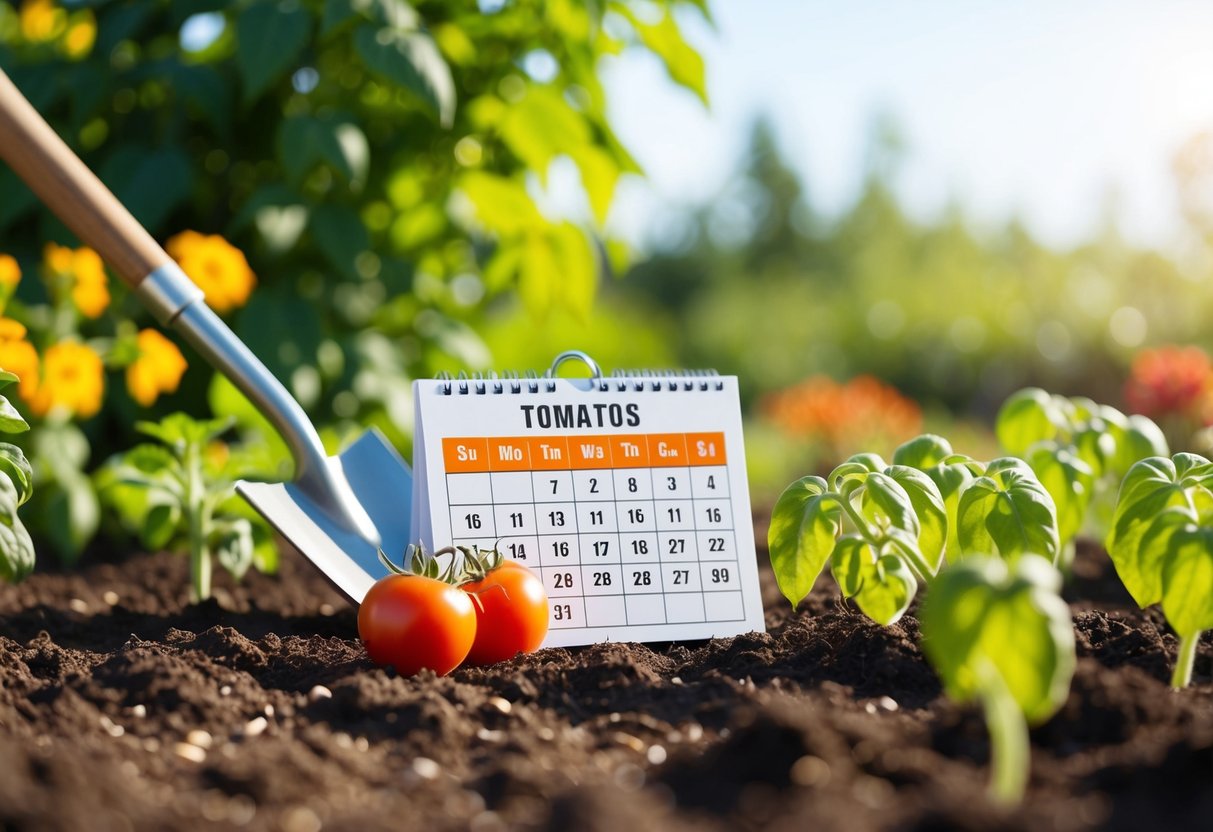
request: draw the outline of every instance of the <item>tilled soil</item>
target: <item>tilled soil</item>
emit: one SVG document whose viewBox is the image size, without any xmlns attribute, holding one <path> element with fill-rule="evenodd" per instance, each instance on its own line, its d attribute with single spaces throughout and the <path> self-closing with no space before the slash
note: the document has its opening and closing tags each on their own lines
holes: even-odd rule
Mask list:
<svg viewBox="0 0 1213 832">
<path fill-rule="evenodd" d="M 1068 702 L 1054 719 L 1033 731 L 1033 772 L 1027 800 L 1016 810 L 999 809 L 985 798 L 988 743 L 978 712 L 949 703 L 918 649 L 915 618 L 881 629 L 842 602 L 824 579 L 798 611 L 791 611 L 764 572 L 767 632 L 687 644 L 613 644 L 545 651 L 488 668 L 404 678 L 370 664 L 356 639 L 356 615 L 299 556 L 287 556 L 278 577 L 250 576 L 239 586 L 220 579 L 215 601 L 186 605 L 186 560 L 167 554 L 139 556 L 66 574 L 38 573 L 19 587 L 0 587 L 0 830 L 266 829 L 291 831 L 440 829 L 664 830 L 719 829 L 1209 829 L 1213 811 L 1213 643 L 1202 643 L 1191 689 L 1173 693 L 1167 684 L 1177 642 L 1157 611 L 1136 610 L 1099 550 L 1084 548 L 1069 587 L 1081 657 Z"/>
</svg>

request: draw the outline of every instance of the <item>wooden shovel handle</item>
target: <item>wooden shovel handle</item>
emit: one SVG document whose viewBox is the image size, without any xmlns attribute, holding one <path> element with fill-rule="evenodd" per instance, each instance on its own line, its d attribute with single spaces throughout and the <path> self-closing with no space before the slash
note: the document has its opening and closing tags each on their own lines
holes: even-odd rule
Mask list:
<svg viewBox="0 0 1213 832">
<path fill-rule="evenodd" d="M 68 147 L 25 98 L 4 72 L 0 69 L 0 155 L 51 211 L 73 231 L 82 242 L 96 250 L 118 273 L 131 288 L 137 287 L 148 274 L 171 259 L 107 188 Z"/>
</svg>

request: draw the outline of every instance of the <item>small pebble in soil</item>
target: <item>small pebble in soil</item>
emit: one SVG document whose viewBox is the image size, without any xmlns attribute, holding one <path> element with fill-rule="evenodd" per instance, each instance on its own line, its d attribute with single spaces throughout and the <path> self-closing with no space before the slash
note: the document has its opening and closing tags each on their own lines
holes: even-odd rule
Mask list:
<svg viewBox="0 0 1213 832">
<path fill-rule="evenodd" d="M 195 763 L 201 763 L 205 761 L 206 757 L 206 751 L 198 746 L 184 742 L 179 742 L 174 745 L 174 752 L 177 756 Z"/>
<path fill-rule="evenodd" d="M 614 777 L 615 783 L 625 790 L 630 791 L 634 791 L 643 787 L 645 780 L 645 773 L 640 767 L 630 763 L 625 763 L 615 770 Z"/>
<path fill-rule="evenodd" d="M 255 816 L 257 811 L 256 804 L 253 798 L 244 794 L 237 794 L 230 797 L 227 812 L 229 822 L 237 826 L 244 826 L 251 822 Z"/>
<path fill-rule="evenodd" d="M 618 744 L 629 748 L 638 753 L 645 753 L 645 745 L 643 741 L 636 737 L 624 732 L 615 732 L 611 737 L 614 742 Z"/>
<path fill-rule="evenodd" d="M 232 691 L 231 685 L 222 685 L 219 690 L 220 695 L 225 697 L 230 695 Z"/>
<path fill-rule="evenodd" d="M 675 676 L 670 679 L 670 682 L 674 685 L 682 685 L 683 681 L 679 676 Z"/>
<path fill-rule="evenodd" d="M 540 740 L 547 742 L 552 742 L 555 738 L 555 733 L 549 726 L 543 726 L 538 729 L 536 734 Z"/>
<path fill-rule="evenodd" d="M 112 737 L 121 737 L 125 732 L 124 727 L 115 723 L 103 714 L 100 718 L 100 723 L 103 729 Z"/>
<path fill-rule="evenodd" d="M 77 598 L 70 599 L 68 606 L 71 611 L 81 614 L 88 614 L 90 611 L 89 605 L 84 600 Z"/>
<path fill-rule="evenodd" d="M 499 696 L 493 696 L 488 699 L 488 704 L 496 709 L 503 714 L 507 714 L 511 713 L 512 705 L 509 701 Z"/>
<path fill-rule="evenodd" d="M 143 739 L 143 746 L 145 750 L 150 753 L 155 753 L 160 750 L 161 745 L 160 740 L 155 737 L 148 737 Z"/>
<path fill-rule="evenodd" d="M 878 709 L 875 703 L 871 702 L 864 703 L 864 708 L 865 712 L 871 715 L 875 715 Z"/>
<path fill-rule="evenodd" d="M 326 699 L 331 699 L 333 695 L 330 689 L 323 685 L 315 685 L 308 693 L 307 697 L 309 702 L 315 702 Z"/>
<path fill-rule="evenodd" d="M 335 608 L 331 604 L 325 603 L 320 605 L 319 610 L 320 614 L 324 616 L 332 616 L 335 612 Z"/>
<path fill-rule="evenodd" d="M 259 716 L 246 723 L 243 729 L 243 736 L 250 738 L 256 737 L 264 733 L 267 728 L 269 723 L 264 716 Z"/>
<path fill-rule="evenodd" d="M 185 736 L 185 743 L 201 749 L 209 749 L 213 741 L 212 737 L 207 731 L 200 729 L 193 729 Z"/>
<path fill-rule="evenodd" d="M 899 710 L 899 705 L 897 701 L 888 696 L 881 696 L 877 702 L 878 706 L 883 709 L 890 712 L 894 712 Z"/>
<path fill-rule="evenodd" d="M 441 774 L 441 768 L 437 762 L 427 757 L 415 757 L 412 762 L 412 769 L 415 774 L 422 779 L 427 780 L 434 780 Z"/>
<path fill-rule="evenodd" d="M 664 747 L 660 745 L 654 745 L 649 747 L 646 753 L 646 758 L 651 765 L 660 765 L 666 761 L 667 757 L 667 753 Z"/>
<path fill-rule="evenodd" d="M 686 735 L 689 742 L 698 742 L 703 736 L 703 727 L 697 723 L 693 723 L 685 728 Z"/>
<path fill-rule="evenodd" d="M 797 785 L 807 787 L 825 786 L 829 781 L 831 776 L 831 771 L 827 762 L 815 755 L 804 755 L 794 763 L 789 772 L 789 779 Z"/>
<path fill-rule="evenodd" d="M 271 718 L 273 717 L 275 713 L 274 706 L 271 704 L 266 704 L 264 708 L 264 713 L 266 717 Z"/>
<path fill-rule="evenodd" d="M 119 594 L 111 590 L 108 590 L 103 593 L 102 598 L 103 602 L 109 606 L 114 606 L 118 604 L 120 600 Z"/>
<path fill-rule="evenodd" d="M 487 742 L 496 743 L 503 742 L 506 736 L 504 731 L 479 728 L 476 734 L 477 738 Z"/>
<path fill-rule="evenodd" d="M 311 809 L 305 806 L 296 806 L 286 811 L 282 816 L 281 827 L 284 832 L 319 832 L 322 828 L 322 822 L 319 816 Z"/>
<path fill-rule="evenodd" d="M 147 711 L 146 706 L 141 703 L 134 705 L 131 709 L 131 715 L 137 718 L 142 718 L 146 717 Z"/>
</svg>

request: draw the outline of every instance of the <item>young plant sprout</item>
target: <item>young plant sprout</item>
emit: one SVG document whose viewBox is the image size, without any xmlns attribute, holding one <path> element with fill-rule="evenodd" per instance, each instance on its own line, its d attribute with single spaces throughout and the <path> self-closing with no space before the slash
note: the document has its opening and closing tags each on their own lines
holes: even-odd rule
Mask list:
<svg viewBox="0 0 1213 832">
<path fill-rule="evenodd" d="M 1056 506 L 1063 565 L 1073 560 L 1073 540 L 1085 525 L 1096 525 L 1099 537 L 1105 533 L 1111 508 L 1106 504 L 1115 499 L 1117 485 L 1136 461 L 1151 456 L 1168 454 L 1167 441 L 1155 422 L 1141 415 L 1124 416 L 1120 411 L 1084 398 L 1069 398 L 1050 394 L 1037 388 L 1026 388 L 1010 396 L 999 411 L 995 429 L 1001 445 L 1009 453 L 1027 461 L 1052 498 Z"/>
<path fill-rule="evenodd" d="M 1171 458 L 1152 456 L 1133 465 L 1121 486 L 1112 526 L 1105 544 L 1123 584 L 1141 608 L 1160 602 L 1167 620 L 1181 640 L 1171 684 L 1176 689 L 1189 685 L 1197 646 L 1203 631 L 1213 629 L 1213 463 L 1200 455 L 1180 453 Z"/>
<path fill-rule="evenodd" d="M 1028 727 L 1048 720 L 1066 700 L 1075 665 L 1075 640 L 1068 606 L 1059 596 L 1061 575 L 1045 558 L 1026 553 L 1012 563 L 993 557 L 969 558 L 940 572 L 920 610 L 924 652 L 942 679 L 948 695 L 959 702 L 981 702 L 991 741 L 991 796 L 1001 803 L 1016 803 L 1022 799 L 1029 771 L 1030 753 Z"/>
<path fill-rule="evenodd" d="M 927 582 L 939 569 L 947 536 L 947 517 L 943 499 L 932 479 L 916 469 L 900 465 L 888 466 L 875 454 L 859 454 L 836 468 L 827 480 L 814 476 L 805 477 L 785 489 L 774 509 L 768 535 L 771 560 L 780 589 L 793 605 L 800 603 L 828 561 L 840 587 L 872 619 L 887 626 L 901 618 L 917 591 L 919 582 Z"/>
<path fill-rule="evenodd" d="M 32 492 L 33 471 L 20 448 L 8 443 L 0 443 L 0 580 L 12 582 L 19 581 L 31 572 L 35 563 L 35 551 L 28 532 L 17 514 L 18 507 L 28 500 Z M 29 425 L 7 399 L 0 395 L 0 433 L 19 433 L 29 429 Z M 18 381 L 18 376 L 0 369 L 0 389 Z"/>
<path fill-rule="evenodd" d="M 276 563 L 276 551 L 268 534 L 243 501 L 235 495 L 230 470 L 239 466 L 224 458 L 231 450 L 217 441 L 233 424 L 231 420 L 196 421 L 182 413 L 175 413 L 157 423 L 139 422 L 138 431 L 157 440 L 159 444 L 142 443 L 116 458 L 100 477 L 102 491 L 127 525 L 137 529 L 144 545 L 153 550 L 167 547 L 189 553 L 193 602 L 211 597 L 212 555 L 238 580 L 253 564 L 261 571 L 272 571 Z"/>
</svg>

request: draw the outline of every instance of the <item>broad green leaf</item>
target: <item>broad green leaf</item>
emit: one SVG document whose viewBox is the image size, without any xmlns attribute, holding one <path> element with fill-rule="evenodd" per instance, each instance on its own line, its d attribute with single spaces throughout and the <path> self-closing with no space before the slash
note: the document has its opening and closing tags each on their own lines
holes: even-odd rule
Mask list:
<svg viewBox="0 0 1213 832">
<path fill-rule="evenodd" d="M 887 555 L 867 566 L 861 588 L 854 595 L 854 601 L 869 618 L 884 626 L 894 624 L 905 614 L 917 591 L 918 583 L 911 571 L 899 557 Z"/>
<path fill-rule="evenodd" d="M 7 475 L 16 490 L 18 497 L 18 506 L 24 504 L 32 494 L 34 473 L 31 464 L 19 447 L 6 443 L 0 443 L 0 475 Z"/>
<path fill-rule="evenodd" d="M 884 472 L 903 489 L 910 501 L 920 527 L 917 537 L 918 548 L 933 572 L 937 572 L 941 564 L 948 535 L 948 519 L 946 506 L 937 486 L 926 474 L 912 467 L 894 464 Z"/>
<path fill-rule="evenodd" d="M 154 233 L 160 229 L 174 210 L 189 198 L 193 190 L 195 174 L 190 158 L 178 147 L 151 149 L 128 145 L 111 155 L 101 167 L 101 177 L 122 203 L 146 229 Z"/>
<path fill-rule="evenodd" d="M 1029 447 L 1037 442 L 1055 439 L 1066 426 L 1066 419 L 1054 397 L 1039 388 L 1027 388 L 1017 392 L 1008 398 L 997 414 L 995 428 L 997 437 L 1002 447 L 1010 454 L 1021 456 L 1026 453 Z"/>
<path fill-rule="evenodd" d="M 331 166 L 341 178 L 348 182 L 352 191 L 360 191 L 365 184 L 369 168 L 369 144 L 361 128 L 350 121 L 339 117 L 318 118 L 309 116 L 297 116 L 283 120 L 278 135 L 278 146 L 284 169 L 289 177 L 299 184 L 320 162 Z"/>
<path fill-rule="evenodd" d="M 768 534 L 768 543 L 772 566 L 781 591 L 794 607 L 809 593 L 822 569 L 830 559 L 839 530 L 840 509 L 833 497 L 822 498 L 829 491 L 823 478 L 811 476 L 801 479 L 789 486 L 780 496 L 773 511 Z"/>
<path fill-rule="evenodd" d="M 949 560 L 959 557 L 960 551 L 958 524 L 958 511 L 960 495 L 975 477 L 967 464 L 941 464 L 929 469 L 925 472 L 938 488 L 945 505 L 947 516 L 947 539 L 945 551 Z"/>
<path fill-rule="evenodd" d="M 20 433 L 28 430 L 29 426 L 27 422 L 11 403 L 4 397 L 0 395 L 0 432 L 7 433 Z"/>
<path fill-rule="evenodd" d="M 255 549 L 251 524 L 246 519 L 237 519 L 218 524 L 211 542 L 212 551 L 222 566 L 226 569 L 237 579 L 242 578 L 252 564 Z"/>
<path fill-rule="evenodd" d="M 1117 447 L 1115 438 L 1112 434 L 1105 431 L 1101 426 L 1097 428 L 1086 428 L 1075 433 L 1073 439 L 1074 455 L 1088 467 L 1096 479 L 1103 476 L 1116 456 Z"/>
<path fill-rule="evenodd" d="M 593 144 L 587 144 L 570 154 L 578 167 L 583 185 L 596 223 L 600 227 L 605 225 L 621 171 L 618 165 L 610 155 Z"/>
<path fill-rule="evenodd" d="M 160 551 L 169 544 L 182 521 L 182 515 L 180 503 L 165 501 L 150 505 L 144 518 L 140 536 L 143 543 L 150 551 Z"/>
<path fill-rule="evenodd" d="M 181 412 L 168 415 L 158 422 L 142 421 L 136 423 L 136 429 L 143 434 L 157 439 L 182 453 L 186 447 L 192 445 L 202 445 L 220 436 L 232 428 L 235 419 L 227 418 L 220 418 L 208 420 L 196 420 Z"/>
<path fill-rule="evenodd" d="M 1069 607 L 1059 598 L 1060 575 L 1052 565 L 1037 556 L 1023 556 L 1013 567 L 996 558 L 972 558 L 941 571 L 921 608 L 923 649 L 943 680 L 949 696 L 963 703 L 982 696 L 985 668 L 993 668 L 1030 723 L 1040 723 L 1049 717 L 1064 703 L 1075 666 L 1075 646 Z"/>
<path fill-rule="evenodd" d="M 932 434 L 923 434 L 900 445 L 894 452 L 892 461 L 894 465 L 908 466 L 924 472 L 940 464 L 953 453 L 951 444 L 943 437 Z"/>
<path fill-rule="evenodd" d="M 636 28 L 642 42 L 662 60 L 671 79 L 696 94 L 704 104 L 708 104 L 703 58 L 685 42 L 674 16 L 668 10 L 660 21 L 653 25 L 638 23 Z"/>
<path fill-rule="evenodd" d="M 17 509 L 20 501 L 17 489 L 7 477 L 0 476 L 0 581 L 15 582 L 21 580 L 31 572 L 35 563 L 35 553 L 27 531 L 17 515 Z"/>
<path fill-rule="evenodd" d="M 1191 527 L 1179 531 L 1172 537 L 1162 564 L 1162 608 L 1169 624 L 1181 638 L 1193 636 L 1203 631 L 1213 629 L 1213 528 L 1204 527 L 1198 528 Z"/>
<path fill-rule="evenodd" d="M 310 37 L 312 25 L 311 13 L 300 4 L 291 0 L 281 0 L 281 2 L 255 2 L 244 9 L 236 21 L 236 63 L 244 82 L 244 100 L 246 104 L 254 101 L 296 64 Z"/>
<path fill-rule="evenodd" d="M 883 473 L 873 471 L 866 479 L 860 499 L 862 514 L 881 529 L 893 528 L 907 532 L 911 538 L 917 539 L 921 531 L 919 520 L 910 497 L 898 481 Z"/>
<path fill-rule="evenodd" d="M 1055 505 L 1052 499 L 1025 462 L 1013 458 L 1001 458 L 989 463 L 986 476 L 975 479 L 961 495 L 958 507 L 958 540 L 962 556 L 996 554 L 1012 562 L 1025 553 L 1040 554 L 1055 562 L 1060 552 Z"/>
<path fill-rule="evenodd" d="M 564 154 L 574 158 L 592 144 L 590 130 L 583 116 L 568 103 L 556 89 L 532 85 L 521 100 L 509 107 L 498 127 L 502 139 L 514 154 L 543 179 L 549 164 L 556 156 Z"/>
<path fill-rule="evenodd" d="M 1035 444 L 1026 457 L 1040 482 L 1052 498 L 1056 508 L 1059 538 L 1061 543 L 1066 544 L 1075 537 L 1081 528 L 1095 488 L 1095 476 L 1091 468 L 1068 449 L 1052 441 Z"/>
<path fill-rule="evenodd" d="M 853 597 L 862 587 L 866 567 L 874 563 L 875 555 L 868 543 L 856 534 L 848 534 L 838 538 L 830 559 L 831 571 L 844 597 Z"/>
<path fill-rule="evenodd" d="M 588 322 L 598 282 L 598 261 L 590 241 L 584 232 L 570 221 L 553 225 L 550 234 L 551 245 L 560 268 L 559 293 L 563 306 L 573 313 L 577 319 Z"/>
<path fill-rule="evenodd" d="M 411 91 L 437 116 L 442 126 L 449 128 L 453 122 L 456 103 L 456 91 L 449 67 L 431 38 L 423 32 L 388 27 L 378 28 L 364 23 L 356 30 L 354 41 L 356 51 L 369 70 L 385 79 Z"/>
<path fill-rule="evenodd" d="M 6 370 L 0 369 L 0 388 L 6 387 L 11 384 L 19 382 L 19 378 L 16 374 Z"/>
<path fill-rule="evenodd" d="M 1138 461 L 1153 456 L 1168 456 L 1170 452 L 1166 438 L 1157 424 L 1147 417 L 1135 414 L 1127 417 L 1127 425 L 1122 436 L 1118 438 L 1117 453 L 1112 463 L 1112 469 L 1122 476 Z"/>
<path fill-rule="evenodd" d="M 554 304 L 561 275 L 560 264 L 548 234 L 529 234 L 522 250 L 520 263 L 518 285 L 518 295 L 523 304 L 534 319 L 541 321 L 548 315 Z"/>
<path fill-rule="evenodd" d="M 487 231 L 504 236 L 515 236 L 530 230 L 542 229 L 545 222 L 521 181 L 483 172 L 470 172 L 459 179 L 457 188 L 471 201 L 477 219 Z"/>
<path fill-rule="evenodd" d="M 1120 548 L 1112 559 L 1121 581 L 1137 603 L 1143 608 L 1160 601 L 1163 596 L 1163 564 L 1177 534 L 1187 529 L 1195 528 L 1191 513 L 1184 507 L 1169 507 L 1154 516 L 1146 524 L 1143 532 L 1132 549 Z"/>
</svg>

